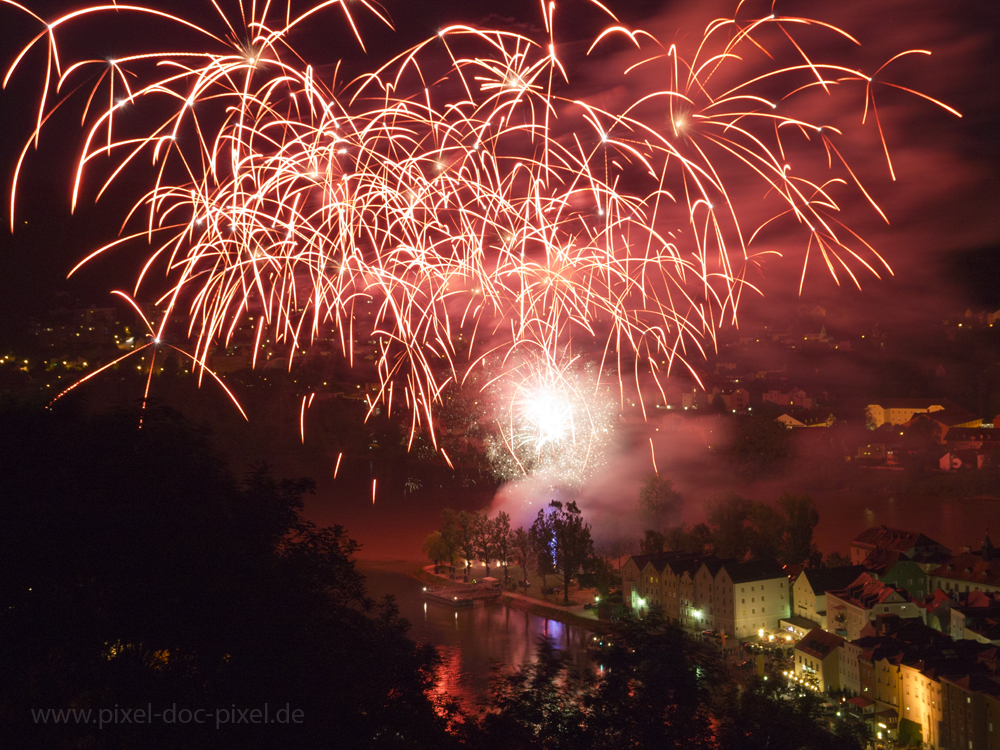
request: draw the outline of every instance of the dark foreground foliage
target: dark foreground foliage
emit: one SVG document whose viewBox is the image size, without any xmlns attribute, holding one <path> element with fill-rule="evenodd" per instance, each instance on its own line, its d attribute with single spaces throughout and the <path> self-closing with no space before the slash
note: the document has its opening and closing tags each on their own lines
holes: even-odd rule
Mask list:
<svg viewBox="0 0 1000 750">
<path fill-rule="evenodd" d="M 372 602 L 351 559 L 357 547 L 342 527 L 319 528 L 302 519 L 303 496 L 313 488 L 309 480 L 276 480 L 265 467 L 253 467 L 241 480 L 233 477 L 202 434 L 168 410 L 147 409 L 140 430 L 135 412 L 88 416 L 69 412 L 0 407 L 0 571 L 0 747 L 154 750 L 161 748 L 323 748 L 527 750 L 708 749 L 853 750 L 862 746 L 850 727 L 821 728 L 816 697 L 791 691 L 775 679 L 734 682 L 711 643 L 694 640 L 653 614 L 644 621 L 622 620 L 596 652 L 595 667 L 575 672 L 552 642 L 541 641 L 536 660 L 519 669 L 498 671 L 487 711 L 481 716 L 461 716 L 453 707 L 430 699 L 436 653 L 411 641 L 392 601 Z M 37 711 L 77 711 L 76 719 L 40 721 Z"/>
<path fill-rule="evenodd" d="M 864 745 L 864 731 L 838 719 L 831 732 L 822 722 L 820 699 L 790 686 L 773 674 L 769 679 L 754 677 L 736 683 L 711 642 L 696 641 L 674 626 L 668 625 L 655 615 L 642 621 L 625 618 L 606 636 L 596 654 L 599 672 L 576 672 L 550 640 L 540 640 L 537 661 L 522 668 L 498 672 L 489 709 L 478 723 L 467 723 L 464 729 L 467 745 L 488 750 L 651 750 L 662 748 L 733 750 L 860 750 Z"/>
<path fill-rule="evenodd" d="M 407 625 L 390 602 L 376 603 L 365 596 L 364 581 L 350 559 L 357 546 L 340 527 L 318 528 L 301 518 L 303 494 L 312 491 L 310 480 L 277 480 L 263 467 L 258 467 L 236 480 L 201 435 L 173 413 L 147 409 L 140 431 L 135 413 L 90 417 L 9 407 L 0 414 L 3 489 L 0 501 L 0 734 L 5 748 L 448 747 L 445 727 L 425 694 L 436 655 L 406 638 Z M 168 715 L 150 723 L 120 722 L 123 712 L 99 728 L 99 710 L 118 709 L 206 709 L 201 726 L 193 715 Z M 32 709 L 92 709 L 90 724 L 35 723 Z M 262 709 L 266 702 L 275 724 L 248 724 L 252 715 L 235 711 Z M 229 724 L 215 729 L 216 709 L 230 709 Z M 296 708 L 302 723 L 291 721 Z"/>
</svg>

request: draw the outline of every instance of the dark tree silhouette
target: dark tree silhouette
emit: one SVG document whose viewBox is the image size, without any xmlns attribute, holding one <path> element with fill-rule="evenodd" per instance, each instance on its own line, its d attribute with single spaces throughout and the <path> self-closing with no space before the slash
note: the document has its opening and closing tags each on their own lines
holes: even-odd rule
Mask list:
<svg viewBox="0 0 1000 750">
<path fill-rule="evenodd" d="M 451 740 L 426 693 L 436 661 L 433 650 L 412 643 L 392 601 L 371 601 L 351 558 L 357 547 L 341 526 L 318 528 L 302 518 L 303 496 L 312 490 L 311 480 L 279 480 L 261 465 L 236 481 L 203 435 L 171 412 L 151 407 L 138 431 L 137 413 L 81 416 L 62 410 L 7 409 L 0 416 L 4 489 L 0 497 L 0 600 L 4 637 L 0 642 L 0 734 L 11 747 L 91 748 L 396 747 L 446 747 Z M 144 708 L 262 709 L 266 702 L 272 712 L 287 705 L 300 712 L 301 723 L 241 725 L 215 731 L 213 712 L 207 726 L 160 722 L 148 726 L 32 723 L 31 708 L 79 709 Z"/>
</svg>

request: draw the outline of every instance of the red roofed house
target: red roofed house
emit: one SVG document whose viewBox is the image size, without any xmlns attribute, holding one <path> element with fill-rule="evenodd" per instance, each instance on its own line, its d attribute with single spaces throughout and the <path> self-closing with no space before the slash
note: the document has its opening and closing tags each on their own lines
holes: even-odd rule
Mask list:
<svg viewBox="0 0 1000 750">
<path fill-rule="evenodd" d="M 872 551 L 879 549 L 897 551 L 912 559 L 939 553 L 950 554 L 950 550 L 938 542 L 918 532 L 901 530 L 883 526 L 868 528 L 859 534 L 851 544 L 850 551 L 851 563 L 855 565 L 862 564 Z"/>
<path fill-rule="evenodd" d="M 852 641 L 861 637 L 861 631 L 870 622 L 875 620 L 878 615 L 895 614 L 902 618 L 921 618 L 922 614 L 919 606 L 892 587 L 883 583 L 869 573 L 862 573 L 852 584 L 842 591 L 830 591 L 826 592 L 828 627 L 835 630 L 837 634 Z"/>
<path fill-rule="evenodd" d="M 1000 592 L 1000 559 L 984 559 L 982 555 L 971 553 L 963 553 L 953 557 L 950 561 L 930 572 L 930 584 L 932 589 L 938 587 L 947 592 L 955 592 L 966 593 L 977 590 L 985 592 Z"/>
<path fill-rule="evenodd" d="M 840 689 L 839 666 L 839 651 L 845 639 L 816 627 L 799 641 L 794 647 L 794 661 L 795 677 L 809 686 L 824 692 Z"/>
</svg>

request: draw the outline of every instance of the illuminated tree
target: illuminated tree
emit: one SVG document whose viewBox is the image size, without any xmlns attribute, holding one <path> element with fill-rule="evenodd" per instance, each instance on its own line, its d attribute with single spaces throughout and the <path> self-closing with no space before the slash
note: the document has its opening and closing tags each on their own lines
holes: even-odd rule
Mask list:
<svg viewBox="0 0 1000 750">
<path fill-rule="evenodd" d="M 564 606 L 569 604 L 568 592 L 571 578 L 576 575 L 586 560 L 593 555 L 593 544 L 590 532 L 591 527 L 583 520 L 581 512 L 574 501 L 568 502 L 564 508 L 561 502 L 552 500 L 549 507 L 554 510 L 548 515 L 548 522 L 552 530 L 552 538 L 554 547 L 556 568 L 562 571 L 564 583 L 563 590 Z"/>
<path fill-rule="evenodd" d="M 556 561 L 554 549 L 554 531 L 550 520 L 544 508 L 539 510 L 538 514 L 528 532 L 536 571 L 542 578 L 543 594 L 547 587 L 547 576 L 556 573 Z"/>
</svg>

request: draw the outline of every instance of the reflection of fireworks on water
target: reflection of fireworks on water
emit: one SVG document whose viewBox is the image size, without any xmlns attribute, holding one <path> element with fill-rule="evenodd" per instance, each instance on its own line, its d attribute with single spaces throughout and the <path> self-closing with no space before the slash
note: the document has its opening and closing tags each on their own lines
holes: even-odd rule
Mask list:
<svg viewBox="0 0 1000 750">
<path fill-rule="evenodd" d="M 218 12 L 214 28 L 136 5 L 87 7 L 48 21 L 36 15 L 40 32 L 14 61 L 7 79 L 36 46 L 49 48 L 37 113 L 38 126 L 15 169 L 14 191 L 27 153 L 51 114 L 80 88 L 86 134 L 73 185 L 73 205 L 96 176 L 100 194 L 144 157 L 153 162 L 147 189 L 132 209 L 126 237 L 90 255 L 94 257 L 129 240 L 147 240 L 153 248 L 136 284 L 149 283 L 154 268 L 164 268 L 168 281 L 160 299 L 167 312 L 155 333 L 160 339 L 178 311 L 189 315 L 199 363 L 219 341 L 230 345 L 241 325 L 253 329 L 253 363 L 269 338 L 285 348 L 290 363 L 308 341 L 332 332 L 353 366 L 355 342 L 372 341 L 381 389 L 371 404 L 405 404 L 412 416 L 411 438 L 423 428 L 433 433 L 433 412 L 448 381 L 459 382 L 491 352 L 505 358 L 536 350 L 551 362 L 570 345 L 602 350 L 619 388 L 630 368 L 659 377 L 735 317 L 749 274 L 772 249 L 758 244 L 771 228 L 800 231 L 807 261 L 818 259 L 835 278 L 888 267 L 875 251 L 839 221 L 838 191 L 851 184 L 881 213 L 841 154 L 839 130 L 792 115 L 797 99 L 854 83 L 863 89 L 864 112 L 879 127 L 874 91 L 899 86 L 843 65 L 809 58 L 806 28 L 854 43 L 849 34 L 819 22 L 776 15 L 713 21 L 688 54 L 643 32 L 625 30 L 601 3 L 589 4 L 609 22 L 590 49 L 599 52 L 615 38 L 636 49 L 621 73 L 630 83 L 657 66 L 655 90 L 625 85 L 626 100 L 612 111 L 576 97 L 557 45 L 554 4 L 543 4 L 544 33 L 539 40 L 507 31 L 453 26 L 347 86 L 320 75 L 290 47 L 289 33 L 318 24 L 320 10 L 338 8 L 356 34 L 352 9 L 380 15 L 375 3 L 327 0 L 295 16 L 287 3 L 255 3 L 238 16 Z M 177 27 L 197 40 L 177 51 L 149 51 L 150 37 L 138 37 L 139 51 L 71 62 L 59 45 L 77 20 L 116 17 L 133 14 Z M 568 439 L 520 446 L 511 416 L 512 453 L 547 455 Z M 583 444 L 577 411 L 565 427 L 573 445 Z M 769 220 L 744 219 L 746 202 L 768 209 Z"/>
<path fill-rule="evenodd" d="M 579 487 L 604 464 L 608 447 L 613 439 L 617 410 L 606 386 L 601 387 L 594 368 L 581 367 L 576 360 L 563 365 L 528 363 L 499 379 L 487 388 L 497 403 L 496 409 L 498 434 L 488 441 L 487 452 L 498 479 L 508 480 L 529 476 L 553 489 Z"/>
</svg>

